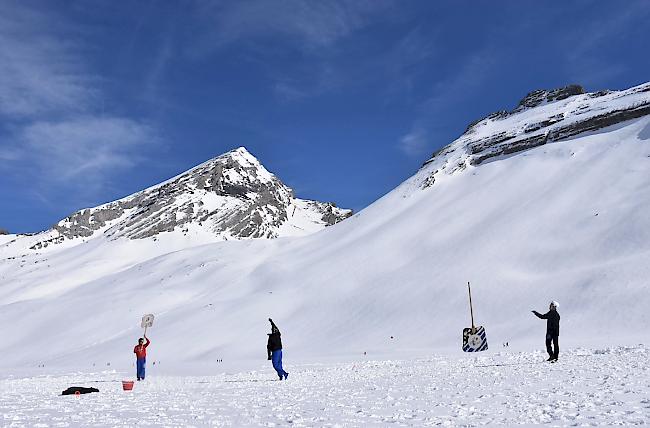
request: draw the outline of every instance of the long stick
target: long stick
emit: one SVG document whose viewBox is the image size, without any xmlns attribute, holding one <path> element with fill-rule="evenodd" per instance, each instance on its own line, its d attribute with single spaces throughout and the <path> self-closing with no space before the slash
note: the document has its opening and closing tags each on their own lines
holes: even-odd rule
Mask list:
<svg viewBox="0 0 650 428">
<path fill-rule="evenodd" d="M 475 328 L 473 316 L 473 310 L 472 303 L 471 290 L 470 283 L 468 280 L 468 288 L 469 296 L 470 308 L 471 318 L 472 328 L 472 332 L 474 333 L 476 329 Z"/>
<path fill-rule="evenodd" d="M 145 324 L 144 333 L 144 337 L 146 337 L 147 326 Z"/>
</svg>

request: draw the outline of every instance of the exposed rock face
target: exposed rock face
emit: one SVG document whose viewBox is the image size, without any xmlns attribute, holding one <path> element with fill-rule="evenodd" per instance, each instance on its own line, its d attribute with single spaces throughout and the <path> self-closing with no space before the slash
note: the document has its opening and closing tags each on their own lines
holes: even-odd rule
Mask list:
<svg viewBox="0 0 650 428">
<path fill-rule="evenodd" d="M 120 200 L 74 213 L 54 226 L 55 234 L 35 244 L 33 250 L 62 242 L 66 239 L 85 238 L 101 233 L 112 238 L 124 237 L 134 239 L 153 237 L 164 232 L 187 232 L 209 233 L 220 239 L 274 238 L 281 236 L 308 233 L 336 223 L 350 216 L 351 210 L 337 208 L 335 204 L 303 200 L 295 198 L 293 191 L 267 170 L 244 148 L 239 148 L 202 164 L 166 182 Z"/>
<path fill-rule="evenodd" d="M 497 112 L 470 124 L 464 134 L 449 145 L 438 151 L 424 164 L 431 172 L 422 183 L 422 187 L 428 187 L 434 183 L 436 174 L 451 173 L 465 168 L 470 165 L 478 165 L 489 159 L 530 149 L 551 142 L 560 141 L 587 132 L 594 131 L 632 119 L 650 115 L 650 82 L 622 91 L 602 91 L 586 94 L 581 86 L 573 85 L 553 90 L 539 90 L 529 93 L 514 110 Z"/>
<path fill-rule="evenodd" d="M 0 235 L 8 235 L 9 233 L 9 231 L 5 229 L 1 228 L 0 229 Z"/>
<path fill-rule="evenodd" d="M 486 121 L 506 118 L 510 116 L 531 108 L 537 107 L 543 104 L 562 100 L 570 97 L 576 95 L 584 94 L 585 92 L 583 87 L 579 85 L 568 85 L 568 86 L 551 90 L 546 90 L 542 89 L 533 91 L 529 93 L 519 102 L 517 107 L 511 111 L 502 110 L 492 113 L 485 117 L 471 122 L 463 135 L 473 132 L 473 128 L 478 124 Z M 602 92 L 588 94 L 592 97 L 597 94 L 604 95 L 610 91 L 600 91 Z"/>
<path fill-rule="evenodd" d="M 571 85 L 564 87 L 551 90 L 536 90 L 529 93 L 520 101 L 516 111 L 521 111 L 527 108 L 532 108 L 547 103 L 562 100 L 572 96 L 584 94 L 585 92 L 582 86 L 578 85 Z"/>
</svg>

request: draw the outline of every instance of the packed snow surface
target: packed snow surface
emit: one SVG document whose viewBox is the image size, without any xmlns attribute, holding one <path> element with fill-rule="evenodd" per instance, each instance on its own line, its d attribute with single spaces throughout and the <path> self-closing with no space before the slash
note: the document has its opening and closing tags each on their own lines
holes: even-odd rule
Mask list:
<svg viewBox="0 0 650 428">
<path fill-rule="evenodd" d="M 450 357 L 440 356 L 403 360 L 376 360 L 361 357 L 345 363 L 319 362 L 286 365 L 290 373 L 288 381 L 278 381 L 268 366 L 258 366 L 257 370 L 206 376 L 172 376 L 159 374 L 154 367 L 145 381 L 137 383 L 133 391 L 121 391 L 121 380 L 130 378 L 131 373 L 114 372 L 80 373 L 53 376 L 45 375 L 0 380 L 0 424 L 7 427 L 126 426 L 146 425 L 167 426 L 289 426 L 299 427 L 434 426 L 460 426 L 534 424 L 557 426 L 641 425 L 650 422 L 650 353 L 644 346 L 595 349 L 576 349 L 563 353 L 558 364 L 547 363 L 542 352 L 500 352 L 485 356 Z M 97 387 L 101 392 L 79 396 L 59 396 L 61 391 L 72 385 Z"/>
</svg>

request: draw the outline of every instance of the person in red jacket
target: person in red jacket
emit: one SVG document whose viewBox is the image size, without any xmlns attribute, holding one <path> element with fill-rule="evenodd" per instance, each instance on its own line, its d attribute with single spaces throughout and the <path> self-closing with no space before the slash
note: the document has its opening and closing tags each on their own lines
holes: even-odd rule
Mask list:
<svg viewBox="0 0 650 428">
<path fill-rule="evenodd" d="M 146 379 L 145 378 L 146 353 L 146 349 L 151 342 L 145 335 L 144 338 L 140 338 L 138 341 L 138 345 L 136 345 L 133 352 L 136 354 L 137 379 L 138 381 Z M 146 338 L 146 343 L 143 342 Z"/>
</svg>

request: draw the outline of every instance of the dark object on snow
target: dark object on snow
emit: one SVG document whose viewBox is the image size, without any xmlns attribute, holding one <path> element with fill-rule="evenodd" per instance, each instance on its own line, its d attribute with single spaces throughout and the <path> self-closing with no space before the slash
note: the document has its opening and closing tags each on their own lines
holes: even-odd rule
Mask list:
<svg viewBox="0 0 650 428">
<path fill-rule="evenodd" d="M 559 355 L 559 336 L 552 336 L 547 333 L 545 342 L 546 346 L 548 355 L 549 353 L 549 359 L 546 361 L 557 362 Z M 551 345 L 552 342 L 553 348 Z"/>
<path fill-rule="evenodd" d="M 272 333 L 268 334 L 267 351 L 268 355 L 268 359 L 271 360 L 271 355 L 273 351 L 282 350 L 281 334 L 278 328 L 269 317 L 270 324 L 271 322 Z"/>
<path fill-rule="evenodd" d="M 270 317 L 269 322 L 271 323 L 272 333 L 268 334 L 269 338 L 268 339 L 267 347 L 268 359 L 271 360 L 274 368 L 278 374 L 280 380 L 284 379 L 285 381 L 288 377 L 288 373 L 283 369 L 282 364 L 282 351 L 281 334 L 278 328 L 274 323 Z"/>
<path fill-rule="evenodd" d="M 64 391 L 63 390 L 61 395 L 69 395 L 84 394 L 96 392 L 99 392 L 99 390 L 95 388 L 81 387 L 70 387 Z"/>
<path fill-rule="evenodd" d="M 541 314 L 536 311 L 532 311 L 538 318 L 547 320 L 547 332 L 546 330 L 547 335 L 555 336 L 559 336 L 559 328 L 560 316 L 557 310 L 553 309 L 545 314 Z"/>
<path fill-rule="evenodd" d="M 468 282 L 468 292 L 472 327 L 463 329 L 462 351 L 467 352 L 477 352 L 484 351 L 488 349 L 486 334 L 484 327 L 480 326 L 475 326 L 474 321 L 470 282 Z"/>
<path fill-rule="evenodd" d="M 545 345 L 550 358 L 547 360 L 552 362 L 557 361 L 559 354 L 559 328 L 560 316 L 557 310 L 557 303 L 552 301 L 546 314 L 541 314 L 536 311 L 532 311 L 538 318 L 547 320 L 547 327 Z"/>
</svg>

